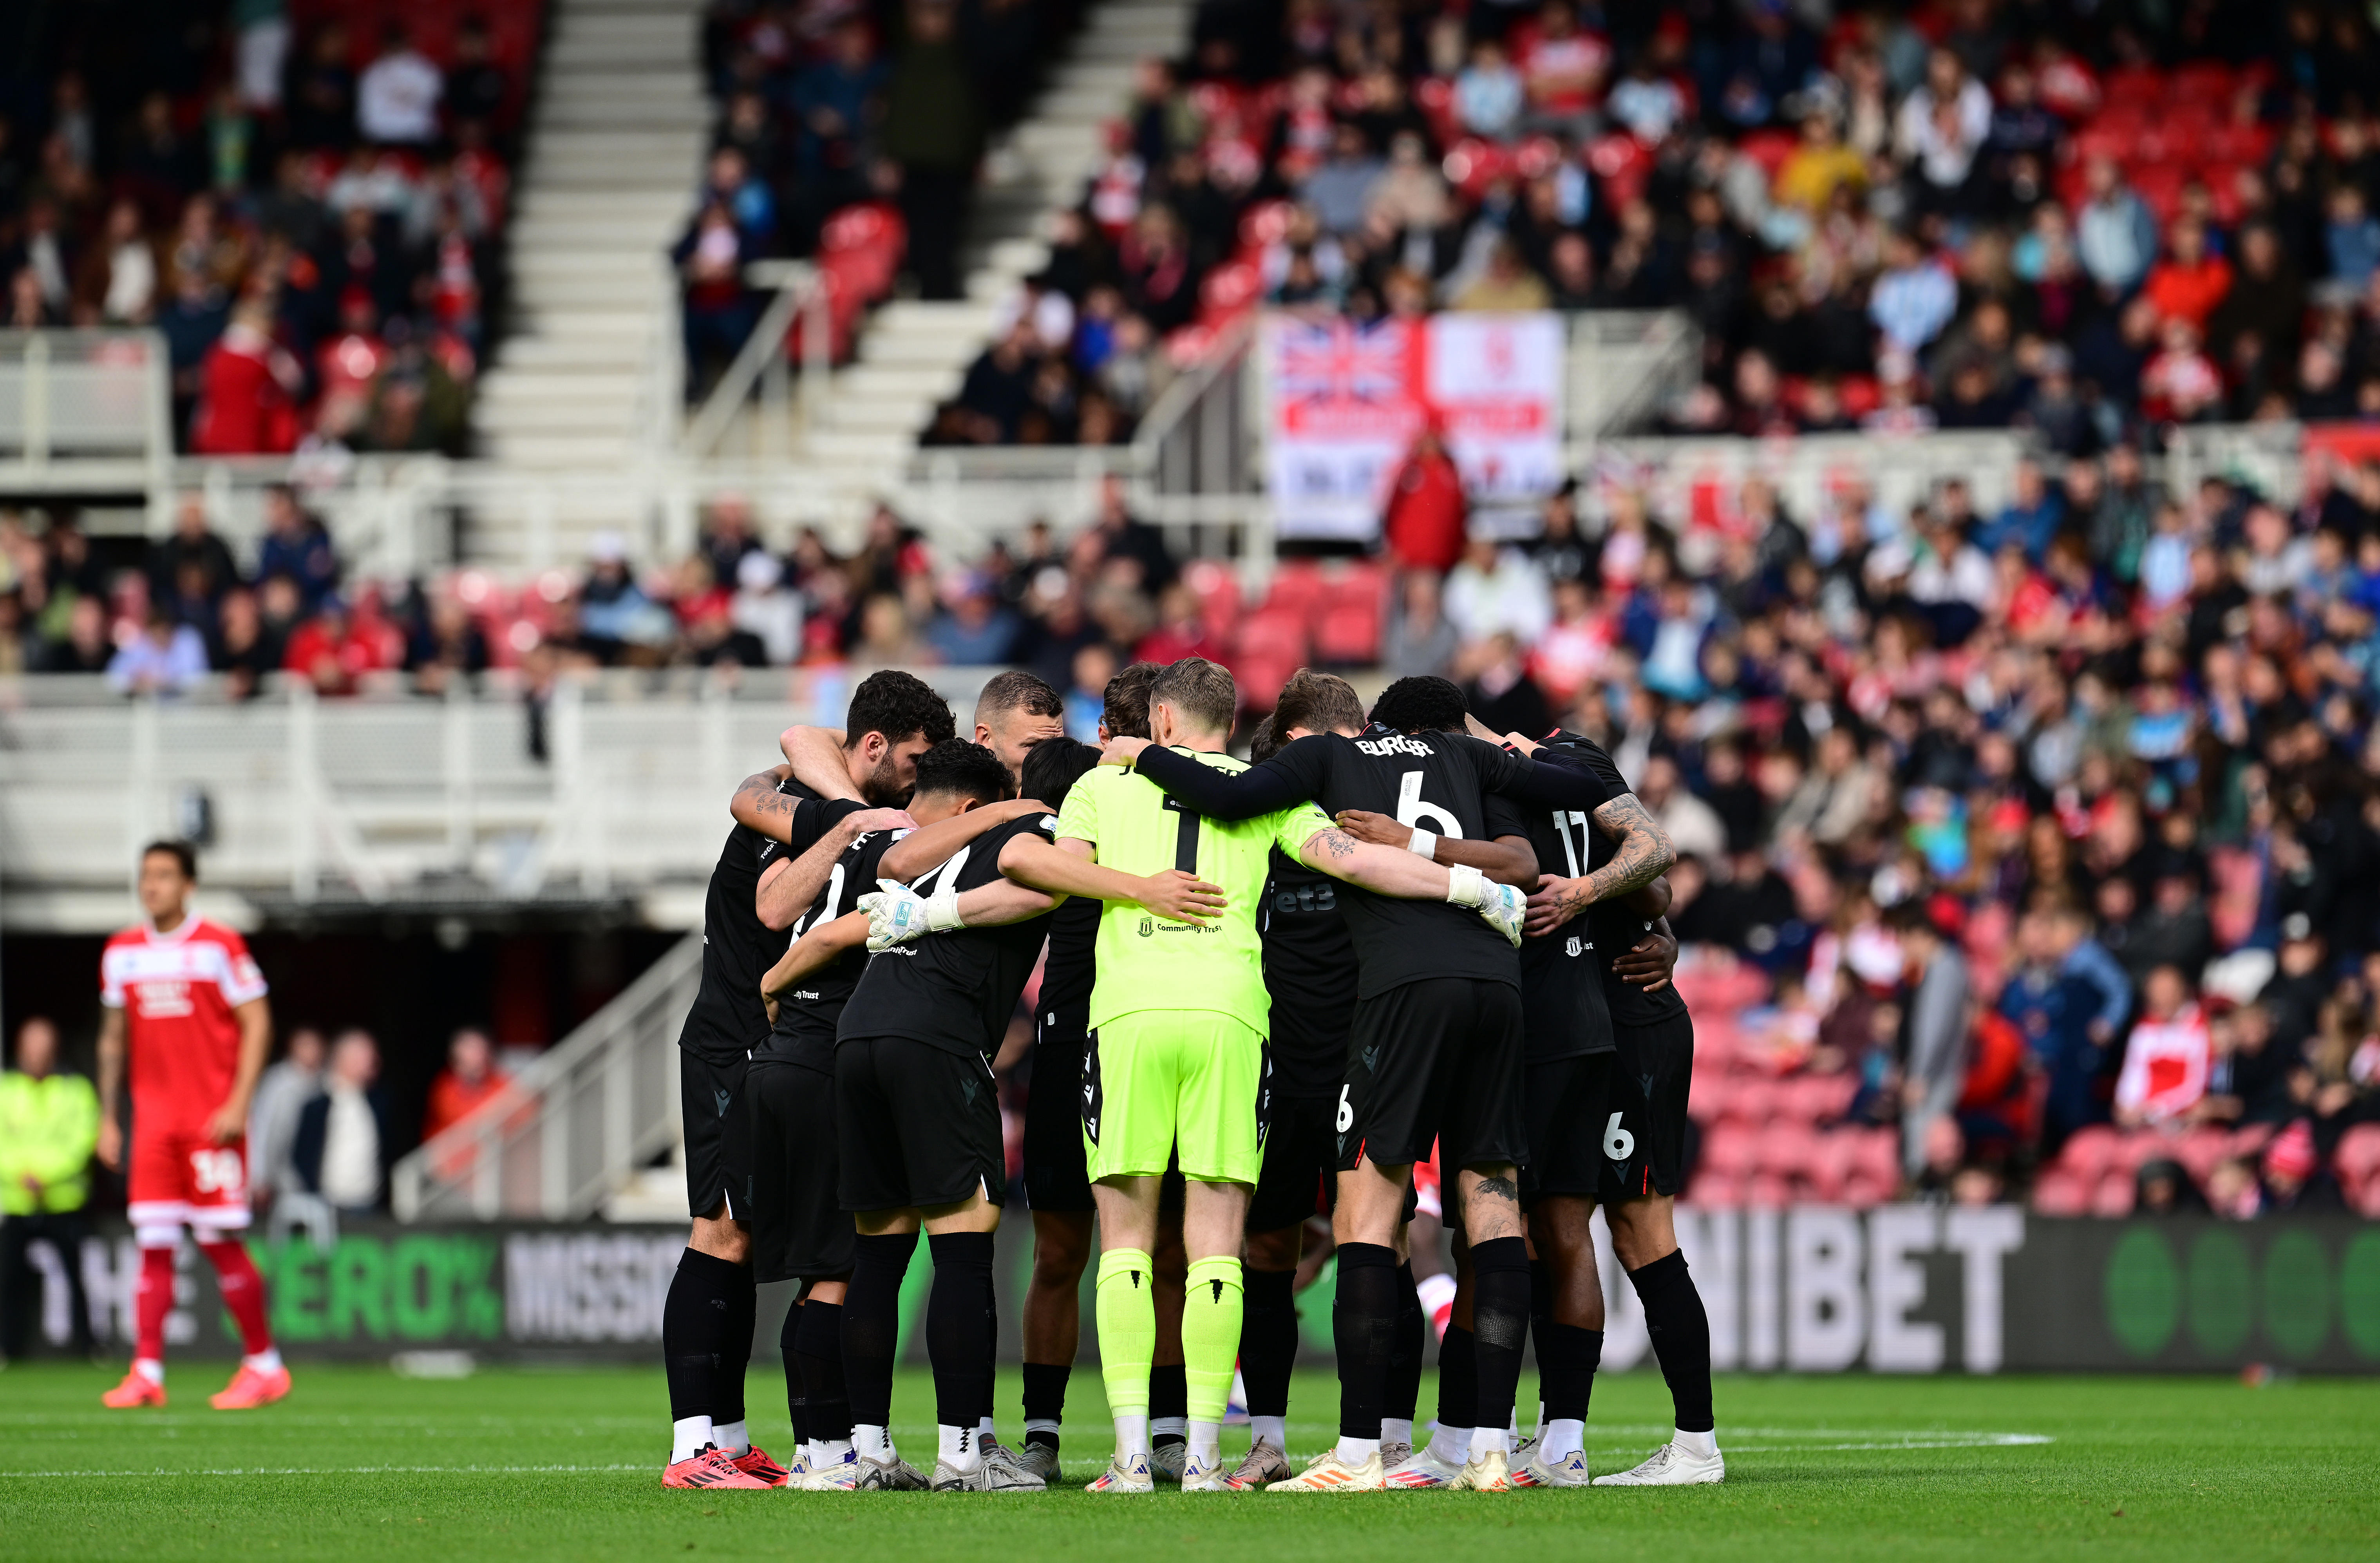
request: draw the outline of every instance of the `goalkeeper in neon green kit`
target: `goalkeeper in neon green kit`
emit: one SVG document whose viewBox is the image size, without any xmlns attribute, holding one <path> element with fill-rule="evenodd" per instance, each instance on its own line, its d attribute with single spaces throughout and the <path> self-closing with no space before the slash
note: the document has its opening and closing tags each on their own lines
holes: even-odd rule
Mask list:
<svg viewBox="0 0 2380 1563">
<path fill-rule="evenodd" d="M 1148 1389 L 1156 1328 L 1150 1283 L 1161 1177 L 1176 1151 L 1186 1185 L 1183 1229 L 1189 1263 L 1182 1334 L 1190 1420 L 1183 1491 L 1229 1491 L 1218 1441 L 1243 1321 L 1241 1255 L 1247 1203 L 1259 1169 L 1264 1133 L 1268 1000 L 1256 922 L 1271 848 L 1379 894 L 1469 904 L 1517 943 L 1521 893 L 1464 867 L 1449 868 L 1410 853 L 1355 842 L 1310 803 L 1245 821 L 1222 822 L 1186 812 L 1148 780 L 1110 766 L 1081 777 L 1061 807 L 1055 849 L 1131 874 L 1181 869 L 1222 890 L 1227 906 L 1213 921 L 1170 921 L 1126 902 L 1108 903 L 1099 927 L 1082 1105 L 1087 1161 L 1101 1228 L 1095 1310 L 1102 1370 L 1117 1433 L 1115 1454 L 1091 1492 L 1151 1492 Z M 1205 659 L 1184 659 L 1160 674 L 1150 692 L 1152 738 L 1220 769 L 1245 769 L 1223 751 L 1236 709 L 1231 674 Z M 881 939 L 899 939 L 1002 913 L 984 890 L 930 907 L 892 886 L 873 909 Z M 1003 854 L 1002 871 L 1020 882 L 1052 891 L 1029 854 L 1012 865 Z"/>
</svg>

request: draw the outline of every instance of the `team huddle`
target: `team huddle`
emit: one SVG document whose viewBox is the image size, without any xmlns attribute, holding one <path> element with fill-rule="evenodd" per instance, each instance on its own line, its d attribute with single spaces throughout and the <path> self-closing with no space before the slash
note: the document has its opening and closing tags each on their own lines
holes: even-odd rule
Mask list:
<svg viewBox="0 0 2380 1563">
<path fill-rule="evenodd" d="M 1399 680 L 1367 714 L 1343 679 L 1300 672 L 1242 762 L 1226 754 L 1236 695 L 1227 671 L 1192 659 L 1128 668 L 1108 686 L 1099 748 L 1064 737 L 1058 693 L 1021 672 L 987 685 L 965 739 L 939 695 L 906 672 L 879 672 L 855 691 L 844 731 L 791 730 L 784 764 L 746 781 L 706 906 L 703 984 L 681 1039 L 692 1236 L 663 1310 L 675 1486 L 1037 1492 L 1053 1480 L 1087 1268 L 1115 1443 L 1090 1492 L 1462 1489 L 1719 1482 L 1705 1312 L 1673 1234 L 1693 1042 L 1666 922 L 1670 844 L 1593 741 L 1487 734 L 1444 679 Z M 1601 1204 L 1675 1401 L 1676 1435 L 1634 1470 L 1590 1477 L 1582 1443 L 1605 1322 L 1589 1218 Z M 994 1234 L 1009 1191 L 993 1061 L 1038 962 L 1023 1169 L 1036 1246 L 1022 1322 L 1025 1440 L 1013 1449 L 994 1436 Z M 1293 1293 L 1308 1218 L 1328 1216 L 1333 1239 L 1340 1437 L 1300 1472 L 1288 1460 L 1285 1417 L 1298 1329 Z M 1406 1234 L 1425 1194 L 1415 1171 L 1439 1169 L 1457 1276 L 1432 1437 L 1414 1447 L 1426 1327 Z M 889 1427 L 901 1294 L 922 1230 L 932 1263 L 924 1319 L 939 1433 L 930 1477 L 901 1456 Z M 796 1454 L 782 1465 L 750 1442 L 742 1395 L 759 1281 L 801 1282 L 782 1336 Z M 1543 1394 L 1534 1437 L 1518 1439 L 1516 1387 L 1532 1332 Z M 1245 1388 L 1252 1447 L 1227 1461 L 1220 1436 L 1236 1374 Z"/>
</svg>

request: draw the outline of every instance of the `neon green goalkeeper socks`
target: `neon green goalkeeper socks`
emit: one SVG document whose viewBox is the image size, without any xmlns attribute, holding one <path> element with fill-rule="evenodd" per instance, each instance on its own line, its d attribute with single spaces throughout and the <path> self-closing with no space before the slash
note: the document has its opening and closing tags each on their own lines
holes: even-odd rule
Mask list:
<svg viewBox="0 0 2380 1563">
<path fill-rule="evenodd" d="M 1096 1281 L 1095 1314 L 1103 1379 L 1112 1415 L 1148 1415 L 1156 1328 L 1153 1295 L 1153 1264 L 1149 1254 L 1142 1250 L 1118 1249 L 1101 1254 Z"/>
<path fill-rule="evenodd" d="M 1188 1266 L 1182 1328 L 1188 1416 L 1193 1423 L 1220 1423 L 1224 1414 L 1239 1351 L 1243 1319 L 1243 1266 L 1238 1258 L 1216 1256 L 1196 1260 Z"/>
</svg>

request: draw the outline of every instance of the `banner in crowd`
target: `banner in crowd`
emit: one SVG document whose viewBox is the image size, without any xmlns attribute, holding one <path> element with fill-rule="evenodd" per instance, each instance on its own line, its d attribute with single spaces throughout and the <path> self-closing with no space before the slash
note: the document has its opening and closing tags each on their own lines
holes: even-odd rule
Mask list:
<svg viewBox="0 0 2380 1563">
<path fill-rule="evenodd" d="M 1369 541 L 1377 537 L 1389 488 L 1423 428 L 1440 430 L 1475 506 L 1524 505 L 1560 485 L 1565 347 L 1562 322 L 1557 314 L 1438 314 L 1420 323 L 1392 319 L 1364 328 L 1343 320 L 1319 324 L 1281 315 L 1266 318 L 1259 356 L 1269 406 L 1268 481 L 1281 538 Z"/>
<path fill-rule="evenodd" d="M 2317 1372 L 2380 1373 L 2380 1225 L 2324 1217 L 2240 1224 L 2198 1219 L 2115 1221 L 2037 1218 L 2014 1206 L 1893 1206 L 1863 1212 L 1815 1206 L 1766 1211 L 1678 1211 L 1678 1233 L 1708 1313 L 1716 1369 L 1805 1372 L 2233 1371 L 2254 1363 Z M 304 1238 L 250 1244 L 269 1285 L 273 1329 L 293 1357 L 386 1358 L 408 1351 L 462 1351 L 492 1359 L 558 1355 L 650 1360 L 658 1349 L 663 1301 L 686 1239 L 684 1227 L 375 1226 L 350 1227 L 325 1247 Z M 99 1339 L 128 1344 L 139 1257 L 128 1234 L 90 1239 L 79 1257 Z M 207 1266 L 185 1244 L 166 1339 L 176 1351 L 226 1357 L 237 1350 Z M 1608 1305 L 1603 1363 L 1615 1371 L 1651 1362 L 1641 1309 L 1597 1222 L 1598 1259 Z M 1015 1358 L 1017 1314 L 1030 1273 L 1030 1223 L 1012 1219 L 999 1232 L 998 1277 L 1005 1357 Z M 33 1261 L 44 1278 L 42 1335 L 65 1341 L 70 1294 L 55 1250 L 37 1242 Z M 922 1318 L 932 1268 L 920 1254 L 902 1294 L 904 1358 L 924 1361 Z M 1329 1360 L 1332 1274 L 1299 1298 L 1307 1359 Z M 772 1356 L 786 1289 L 771 1289 L 757 1344 Z M 1086 1278 L 1083 1360 L 1097 1358 Z"/>
</svg>

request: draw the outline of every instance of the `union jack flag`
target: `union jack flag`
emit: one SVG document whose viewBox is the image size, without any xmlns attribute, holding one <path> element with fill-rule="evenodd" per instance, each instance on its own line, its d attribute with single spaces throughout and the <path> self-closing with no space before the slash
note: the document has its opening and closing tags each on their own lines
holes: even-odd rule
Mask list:
<svg viewBox="0 0 2380 1563">
<path fill-rule="evenodd" d="M 1410 398 L 1409 373 L 1410 328 L 1404 321 L 1390 321 L 1362 328 L 1342 320 L 1325 327 L 1284 322 L 1279 359 L 1281 394 L 1287 398 L 1398 404 Z"/>
</svg>

